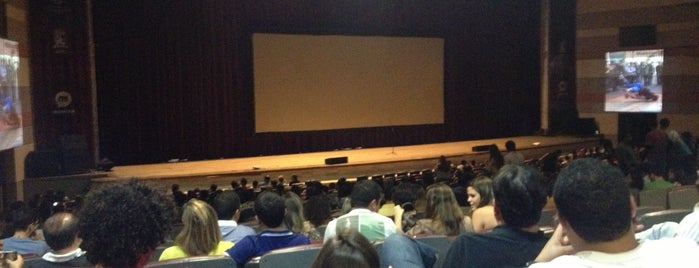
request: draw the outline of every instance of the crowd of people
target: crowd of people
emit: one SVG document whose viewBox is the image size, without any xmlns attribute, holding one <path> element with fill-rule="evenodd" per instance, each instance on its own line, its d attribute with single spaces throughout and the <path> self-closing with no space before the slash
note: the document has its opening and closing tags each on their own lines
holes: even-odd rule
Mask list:
<svg viewBox="0 0 699 268">
<path fill-rule="evenodd" d="M 491 146 L 487 163 L 463 162 L 456 166 L 442 156 L 432 171 L 417 176 L 357 178 L 353 181 L 342 179 L 327 185 L 317 181 L 300 182 L 295 175 L 287 184 L 282 177 L 275 180 L 267 177 L 260 183 L 244 179 L 233 181 L 230 190 L 219 189 L 215 184 L 207 190 L 182 191 L 173 184 L 171 196 L 136 181 L 109 184 L 89 192 L 80 206 L 53 212 L 45 218 L 23 202 L 14 203 L 4 217 L 7 223 L 2 241 L 3 251 L 17 251 L 19 258 L 6 261 L 15 267 L 22 267 L 25 258 L 41 258 L 26 267 L 92 266 L 107 267 L 142 267 L 147 264 L 158 247 L 167 246 L 156 258 L 160 261 L 195 256 L 228 255 L 240 268 L 255 257 L 277 249 L 316 243 L 324 244 L 312 267 L 432 267 L 439 258 L 444 267 L 592 267 L 616 265 L 623 267 L 653 267 L 670 264 L 674 267 L 694 267 L 693 255 L 699 253 L 699 212 L 692 213 L 673 230 L 683 230 L 661 237 L 637 236 L 634 220 L 636 205 L 632 192 L 635 173 L 647 171 L 649 187 L 658 180 L 673 179 L 672 183 L 688 184 L 678 164 L 688 160 L 666 160 L 664 167 L 656 155 L 662 147 L 669 158 L 676 142 L 668 133 L 664 145 L 652 145 L 631 152 L 633 163 L 622 160 L 623 152 L 602 141 L 599 147 L 564 154 L 559 150 L 537 159 L 524 160 L 513 142 L 506 143 L 507 153 L 503 156 L 495 145 Z M 539 225 L 544 207 L 556 207 L 559 224 L 549 239 Z M 421 241 L 420 236 L 445 235 L 453 240 L 447 253 L 441 256 L 437 249 Z M 662 133 L 651 132 L 647 141 L 653 143 Z M 661 120 L 659 129 L 666 133 L 668 122 Z M 382 249 L 379 253 L 372 244 L 382 240 Z M 174 239 L 167 241 L 174 232 Z"/>
</svg>

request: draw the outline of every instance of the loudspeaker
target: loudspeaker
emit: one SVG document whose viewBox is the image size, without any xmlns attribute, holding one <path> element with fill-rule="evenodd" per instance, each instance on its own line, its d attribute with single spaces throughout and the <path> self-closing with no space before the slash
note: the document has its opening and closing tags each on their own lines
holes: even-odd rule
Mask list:
<svg viewBox="0 0 699 268">
<path fill-rule="evenodd" d="M 63 171 L 65 175 L 83 173 L 95 168 L 95 163 L 89 151 L 85 135 L 64 135 L 59 137 L 61 147 L 61 151 Z"/>
<path fill-rule="evenodd" d="M 473 146 L 472 149 L 473 152 L 481 152 L 488 151 L 491 145 L 481 145 L 479 146 Z"/>
<path fill-rule="evenodd" d="M 345 157 L 341 157 L 327 158 L 325 160 L 325 164 L 328 165 L 340 164 L 347 163 L 348 161 L 348 157 L 344 156 Z"/>
<path fill-rule="evenodd" d="M 640 26 L 636 26 L 624 27 L 619 28 L 619 43 L 620 47 L 629 47 L 642 46 L 655 45 L 656 41 L 656 29 L 655 25 L 644 25 Z"/>
</svg>

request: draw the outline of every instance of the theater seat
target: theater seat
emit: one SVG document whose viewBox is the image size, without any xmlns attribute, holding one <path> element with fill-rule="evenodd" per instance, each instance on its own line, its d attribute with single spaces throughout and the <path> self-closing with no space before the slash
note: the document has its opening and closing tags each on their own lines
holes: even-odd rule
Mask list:
<svg viewBox="0 0 699 268">
<path fill-rule="evenodd" d="M 670 209 L 692 209 L 699 200 L 699 193 L 696 186 L 685 186 L 673 189 L 668 193 L 668 204 Z"/>
<path fill-rule="evenodd" d="M 437 249 L 437 260 L 433 267 L 436 268 L 441 268 L 444 261 L 444 257 L 445 257 L 450 247 L 454 237 L 450 237 L 442 235 L 433 235 L 431 236 L 416 237 L 416 240 L 420 241 L 433 247 Z"/>
<path fill-rule="evenodd" d="M 668 208 L 667 201 L 667 196 L 668 190 L 664 189 L 655 189 L 653 190 L 644 190 L 639 192 L 639 206 L 660 206 L 664 208 Z"/>
<path fill-rule="evenodd" d="M 178 267 L 199 268 L 225 268 L 236 267 L 235 261 L 231 258 L 227 256 L 220 255 L 218 256 L 201 256 L 191 257 L 172 259 L 164 261 L 148 263 L 145 267 L 148 268 L 174 268 Z"/>
<path fill-rule="evenodd" d="M 310 267 L 314 261 L 319 252 L 322 247 L 322 244 L 312 244 L 310 245 L 306 245 L 284 248 L 271 251 L 260 257 L 259 264 L 259 268 L 295 267 Z"/>
<path fill-rule="evenodd" d="M 694 210 L 688 209 L 669 209 L 665 210 L 647 213 L 640 216 L 639 221 L 644 226 L 643 230 L 647 229 L 651 227 L 656 224 L 669 221 L 678 223 L 687 215 Z"/>
</svg>

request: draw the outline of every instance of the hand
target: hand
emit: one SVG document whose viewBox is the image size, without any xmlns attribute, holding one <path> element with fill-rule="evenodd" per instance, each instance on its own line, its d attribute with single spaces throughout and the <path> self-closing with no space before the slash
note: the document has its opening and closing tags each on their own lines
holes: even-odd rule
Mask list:
<svg viewBox="0 0 699 268">
<path fill-rule="evenodd" d="M 566 255 L 574 254 L 575 250 L 570 244 L 568 238 L 564 233 L 561 224 L 558 224 L 552 236 L 538 255 L 535 260 L 537 262 L 546 262 L 550 261 L 559 256 Z"/>
<path fill-rule="evenodd" d="M 23 267 L 24 263 L 23 256 L 22 258 L 21 254 L 17 254 L 17 259 L 15 260 L 11 260 L 7 259 L 5 260 L 9 266 L 11 268 L 19 268 Z"/>
<path fill-rule="evenodd" d="M 395 216 L 400 215 L 402 216 L 405 210 L 399 205 L 395 205 L 393 209 L 393 215 Z"/>
</svg>

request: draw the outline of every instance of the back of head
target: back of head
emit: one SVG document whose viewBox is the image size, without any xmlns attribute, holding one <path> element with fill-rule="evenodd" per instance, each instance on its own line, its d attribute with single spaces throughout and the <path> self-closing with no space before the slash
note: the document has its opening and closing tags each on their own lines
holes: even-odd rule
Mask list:
<svg viewBox="0 0 699 268">
<path fill-rule="evenodd" d="M 413 183 L 403 182 L 393 188 L 393 194 L 390 196 L 396 205 L 402 205 L 409 202 L 414 205 L 417 198 L 417 185 Z"/>
<path fill-rule="evenodd" d="M 80 236 L 83 240 L 81 248 L 87 251 L 87 257 L 90 262 L 105 267 L 132 267 L 147 260 L 148 254 L 164 241 L 165 234 L 170 230 L 174 212 L 172 201 L 161 193 L 133 180 L 126 183 L 117 183 L 109 184 L 88 193 L 85 202 L 85 206 L 80 210 L 79 219 L 79 226 Z"/>
<path fill-rule="evenodd" d="M 505 144 L 506 150 L 509 151 L 515 151 L 516 149 L 516 145 L 514 141 L 510 140 L 508 140 Z"/>
<path fill-rule="evenodd" d="M 659 127 L 662 129 L 666 129 L 668 128 L 670 124 L 670 120 L 667 118 L 664 118 L 660 119 L 659 123 Z"/>
<path fill-rule="evenodd" d="M 177 236 L 175 242 L 176 245 L 180 246 L 187 255 L 192 256 L 205 255 L 212 251 L 221 240 L 221 232 L 218 225 L 216 213 L 210 205 L 203 201 L 196 199 L 192 199 L 183 206 L 182 218 L 183 228 Z"/>
<path fill-rule="evenodd" d="M 16 209 L 12 211 L 11 217 L 12 221 L 11 220 L 14 231 L 26 231 L 31 224 L 37 223 L 38 219 L 36 212 L 31 208 L 24 206 Z"/>
<path fill-rule="evenodd" d="M 286 212 L 285 216 L 284 221 L 287 227 L 294 232 L 300 233 L 303 229 L 303 225 L 305 221 L 303 208 L 303 204 L 299 196 L 292 192 L 286 192 L 283 196 L 285 203 Z"/>
<path fill-rule="evenodd" d="M 381 198 L 382 190 L 380 186 L 376 182 L 368 180 L 364 180 L 356 183 L 353 188 L 350 196 L 351 200 L 352 207 L 366 208 L 370 205 L 373 200 L 379 202 Z"/>
<path fill-rule="evenodd" d="M 495 205 L 505 223 L 510 227 L 521 228 L 529 227 L 537 224 L 541 216 L 541 212 L 546 202 L 546 193 L 541 184 L 542 180 L 540 173 L 532 168 L 527 166 L 513 165 L 505 165 L 496 176 L 493 181 L 493 190 L 495 198 Z"/>
<path fill-rule="evenodd" d="M 378 253 L 372 244 L 361 234 L 355 230 L 349 229 L 345 229 L 331 240 L 325 243 L 311 267 L 314 268 L 352 268 L 359 267 L 378 268 L 380 264 Z"/>
<path fill-rule="evenodd" d="M 216 211 L 219 220 L 231 220 L 236 212 L 240 207 L 240 199 L 236 192 L 232 190 L 228 190 L 220 193 L 216 195 L 212 203 L 212 205 Z"/>
<path fill-rule="evenodd" d="M 78 234 L 78 219 L 73 214 L 62 212 L 61 213 L 57 213 L 48 218 L 43 224 L 42 230 L 46 242 L 53 251 L 56 251 L 68 248 L 72 246 Z"/>
<path fill-rule="evenodd" d="M 435 222 L 440 222 L 446 231 L 447 235 L 458 235 L 463 228 L 463 213 L 457 201 L 451 188 L 447 185 L 439 182 L 428 187 L 426 196 L 427 200 L 426 205 L 425 216 L 432 219 Z"/>
<path fill-rule="evenodd" d="M 575 233 L 588 243 L 605 242 L 616 240 L 625 234 L 631 226 L 630 192 L 622 174 L 620 170 L 597 159 L 583 158 L 571 161 L 567 167 L 562 169 L 554 186 L 553 197 L 560 217 L 566 220 Z"/>
<path fill-rule="evenodd" d="M 331 208 L 330 203 L 326 197 L 321 195 L 317 195 L 309 198 L 304 204 L 304 208 L 305 218 L 309 220 L 313 225 L 317 227 L 326 224 L 331 217 Z"/>
<path fill-rule="evenodd" d="M 261 193 L 260 193 L 255 201 L 254 208 L 257 217 L 262 224 L 269 228 L 273 228 L 277 227 L 281 225 L 284 219 L 285 213 L 285 203 L 284 198 L 273 192 L 266 191 Z"/>
</svg>

